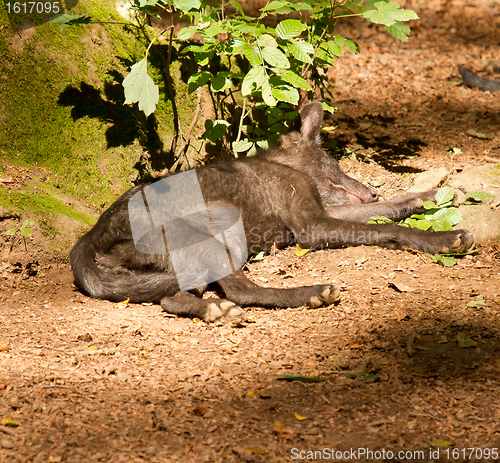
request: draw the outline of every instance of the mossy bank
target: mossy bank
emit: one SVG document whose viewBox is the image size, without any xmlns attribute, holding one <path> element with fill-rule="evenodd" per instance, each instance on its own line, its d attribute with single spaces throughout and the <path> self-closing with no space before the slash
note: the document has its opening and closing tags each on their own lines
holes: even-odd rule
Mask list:
<svg viewBox="0 0 500 463">
<path fill-rule="evenodd" d="M 151 168 L 153 157 L 160 158 L 168 151 L 173 130 L 172 110 L 161 73 L 161 66 L 150 65 L 150 73 L 160 86 L 160 102 L 154 115 L 146 119 L 137 108 L 123 105 L 124 97 L 121 83 L 131 65 L 144 57 L 145 43 L 129 28 L 117 25 L 88 24 L 71 27 L 62 30 L 56 24 L 43 24 L 13 33 L 5 7 L 0 4 L 0 181 L 0 201 L 1 208 L 21 216 L 29 216 L 39 223 L 44 234 L 64 234 L 67 227 L 57 223 L 67 223 L 63 216 L 83 230 L 93 223 L 100 212 Z M 115 2 L 110 0 L 96 2 L 81 0 L 71 13 L 76 14 L 85 13 L 102 22 L 125 20 L 115 11 Z M 187 94 L 187 87 L 174 63 L 173 70 L 178 101 L 183 103 L 179 109 L 181 122 L 190 121 L 197 102 Z M 90 208 L 86 213 L 75 209 L 72 197 Z M 30 176 L 11 174 L 31 168 Z"/>
</svg>

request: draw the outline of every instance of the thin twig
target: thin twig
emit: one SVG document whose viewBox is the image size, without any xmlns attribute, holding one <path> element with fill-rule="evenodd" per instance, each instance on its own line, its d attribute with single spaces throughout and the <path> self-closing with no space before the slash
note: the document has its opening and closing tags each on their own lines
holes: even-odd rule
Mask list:
<svg viewBox="0 0 500 463">
<path fill-rule="evenodd" d="M 189 147 L 190 143 L 191 133 L 195 126 L 197 122 L 201 108 L 201 86 L 197 90 L 197 100 L 195 113 L 192 121 L 186 133 L 186 139 L 184 147 L 182 151 L 182 155 L 188 166 L 190 169 L 189 161 L 187 155 L 187 151 Z"/>
<path fill-rule="evenodd" d="M 174 124 L 174 136 L 172 141 L 171 150 L 172 156 L 175 152 L 179 135 L 179 121 L 177 108 L 175 94 L 173 89 L 172 80 L 170 73 L 170 66 L 171 60 L 174 29 L 172 23 L 172 27 L 170 32 L 168 54 L 167 62 L 166 67 L 166 74 L 169 93 L 171 101 L 173 114 Z"/>
<path fill-rule="evenodd" d="M 246 107 L 247 99 L 245 98 L 243 103 L 243 107 L 240 120 L 237 137 L 235 143 L 238 143 L 240 140 L 241 134 L 241 130 L 243 123 L 244 119 L 246 116 L 245 111 L 246 113 Z"/>
</svg>

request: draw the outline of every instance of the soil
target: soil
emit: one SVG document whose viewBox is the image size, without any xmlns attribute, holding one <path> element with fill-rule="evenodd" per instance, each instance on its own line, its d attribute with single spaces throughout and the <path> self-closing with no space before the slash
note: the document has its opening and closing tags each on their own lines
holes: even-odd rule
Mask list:
<svg viewBox="0 0 500 463">
<path fill-rule="evenodd" d="M 366 247 L 309 253 L 299 259 L 290 247 L 245 266 L 249 277 L 260 284 L 279 287 L 335 282 L 343 288 L 340 304 L 313 310 L 303 308 L 280 310 L 248 308 L 248 320 L 240 326 L 211 325 L 195 320 L 168 316 L 155 304 L 118 304 L 86 298 L 73 287 L 69 264 L 47 261 L 43 235 L 34 227 L 31 239 L 3 238 L 0 277 L 0 401 L 0 462 L 178 462 L 397 461 L 500 461 L 500 247 L 498 242 L 479 246 L 479 254 L 462 258 L 454 267 L 439 267 L 428 255 Z M 402 44 L 357 19 L 342 24 L 340 33 L 359 41 L 363 54 L 344 56 L 330 73 L 338 110 L 325 124 L 338 127 L 331 137 L 352 156 L 341 160 L 346 171 L 388 197 L 410 188 L 414 173 L 443 165 L 452 172 L 500 160 L 500 96 L 460 86 L 459 63 L 485 77 L 500 78 L 491 63 L 500 59 L 500 6 L 496 1 L 406 1 L 422 18 L 413 27 L 412 39 Z M 3 186 L 10 189 L 23 179 L 14 175 Z M 13 219 L 3 216 L 2 227 L 10 228 Z M 293 382 L 278 375 L 297 375 Z"/>
</svg>

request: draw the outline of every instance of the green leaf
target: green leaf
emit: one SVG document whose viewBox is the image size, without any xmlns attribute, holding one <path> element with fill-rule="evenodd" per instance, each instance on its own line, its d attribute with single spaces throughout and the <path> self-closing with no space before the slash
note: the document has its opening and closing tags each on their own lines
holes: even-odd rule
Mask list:
<svg viewBox="0 0 500 463">
<path fill-rule="evenodd" d="M 329 104 L 325 102 L 321 102 L 323 109 L 323 110 L 328 112 L 332 114 L 334 113 L 336 109 L 339 109 L 335 107 L 334 107 Z"/>
<path fill-rule="evenodd" d="M 264 82 L 268 82 L 268 78 L 266 74 L 264 66 L 254 66 L 248 73 L 243 80 L 242 85 L 241 91 L 243 96 L 248 96 L 254 91 L 253 87 L 255 84 L 255 90 L 260 89 L 264 83 Z"/>
<path fill-rule="evenodd" d="M 331 51 L 329 48 L 328 43 L 324 42 L 318 47 L 316 54 L 316 57 L 320 60 L 324 61 L 325 64 L 332 67 L 335 62 L 336 57 Z M 321 67 L 317 68 L 321 70 Z"/>
<path fill-rule="evenodd" d="M 197 31 L 197 30 L 196 26 L 188 26 L 190 27 L 185 27 L 181 29 L 177 35 L 177 39 L 180 40 L 187 40 L 191 38 Z"/>
<path fill-rule="evenodd" d="M 336 35 L 334 38 L 335 44 L 339 46 L 340 47 L 342 47 L 346 45 L 346 39 L 343 37 L 339 35 Z"/>
<path fill-rule="evenodd" d="M 443 205 L 452 201 L 454 197 L 454 188 L 448 186 L 439 189 L 436 194 L 436 202 L 438 206 L 443 206 Z"/>
<path fill-rule="evenodd" d="M 273 67 L 287 69 L 291 66 L 286 56 L 277 48 L 270 47 L 266 47 L 261 50 L 262 56 L 267 63 Z"/>
<path fill-rule="evenodd" d="M 457 342 L 459 347 L 463 348 L 476 347 L 478 343 L 467 335 L 466 333 L 461 332 L 456 336 L 456 340 Z"/>
<path fill-rule="evenodd" d="M 212 52 L 208 51 L 204 52 L 195 52 L 193 53 L 196 63 L 200 66 L 204 66 L 208 65 L 210 61 L 213 57 L 214 56 Z"/>
<path fill-rule="evenodd" d="M 310 11 L 312 10 L 312 6 L 305 2 L 301 2 L 295 3 L 288 2 L 288 4 L 293 10 L 298 11 L 304 11 L 302 10 Z"/>
<path fill-rule="evenodd" d="M 469 301 L 471 302 L 467 303 L 467 307 L 476 308 L 483 308 L 485 304 L 485 300 L 477 300 L 475 301 Z"/>
<path fill-rule="evenodd" d="M 328 48 L 330 52 L 331 53 L 335 56 L 337 57 L 341 57 L 344 56 L 344 53 L 341 47 L 333 41 L 329 41 L 328 44 Z"/>
<path fill-rule="evenodd" d="M 130 72 L 124 79 L 122 84 L 125 91 L 125 100 L 124 104 L 132 104 L 138 102 L 139 104 L 139 109 L 145 113 L 146 117 L 153 113 L 159 100 L 159 93 L 158 88 L 151 77 L 147 73 L 147 58 L 144 59 L 133 65 Z"/>
<path fill-rule="evenodd" d="M 276 376 L 278 380 L 295 381 L 306 383 L 320 382 L 327 381 L 328 378 L 324 377 L 309 377 L 298 375 L 288 375 L 281 374 L 277 375 L 273 375 Z"/>
<path fill-rule="evenodd" d="M 369 221 L 368 224 L 384 224 L 393 223 L 393 220 L 390 219 L 384 216 L 371 216 Z"/>
<path fill-rule="evenodd" d="M 289 2 L 286 0 L 274 0 L 269 3 L 264 7 L 260 9 L 260 11 L 265 12 L 277 9 L 287 5 Z"/>
<path fill-rule="evenodd" d="M 278 45 L 275 38 L 272 36 L 268 34 L 264 34 L 258 38 L 257 42 L 260 47 L 275 47 L 275 49 Z"/>
<path fill-rule="evenodd" d="M 310 250 L 311 249 L 307 249 L 303 248 L 299 245 L 297 245 L 297 247 L 294 253 L 297 257 L 302 257 L 307 254 Z"/>
<path fill-rule="evenodd" d="M 290 43 L 288 48 L 290 52 L 295 58 L 304 63 L 312 64 L 313 60 L 311 55 L 315 52 L 313 47 L 309 42 L 301 41 L 297 40 Z"/>
<path fill-rule="evenodd" d="M 46 22 L 51 23 L 59 24 L 61 30 L 62 29 L 79 24 L 87 24 L 91 23 L 92 19 L 91 17 L 85 14 L 80 15 L 62 14 L 63 15 L 55 16 Z"/>
<path fill-rule="evenodd" d="M 262 140 L 257 140 L 256 143 L 258 147 L 264 150 L 270 149 L 269 148 L 269 144 L 268 140 L 264 139 Z"/>
<path fill-rule="evenodd" d="M 213 142 L 215 142 L 220 139 L 224 136 L 230 124 L 224 120 L 217 120 L 213 121 L 209 119 L 205 123 L 205 130 L 204 134 L 199 139 L 208 139 Z"/>
<path fill-rule="evenodd" d="M 22 236 L 27 237 L 31 237 L 32 233 L 31 228 L 27 228 L 21 227 L 20 231 Z"/>
<path fill-rule="evenodd" d="M 188 91 L 189 93 L 193 93 L 195 91 L 200 87 L 201 87 L 209 82 L 212 77 L 210 73 L 207 71 L 201 71 L 191 76 L 190 76 L 188 80 Z"/>
<path fill-rule="evenodd" d="M 236 0 L 229 0 L 229 2 L 237 11 L 241 16 L 244 16 L 244 12 L 242 7 L 240 3 Z"/>
<path fill-rule="evenodd" d="M 396 23 L 391 26 L 386 26 L 386 30 L 394 37 L 399 40 L 404 41 L 406 41 L 409 37 L 411 31 L 410 27 L 406 25 L 399 21 L 396 22 Z"/>
<path fill-rule="evenodd" d="M 238 153 L 247 151 L 254 147 L 254 143 L 248 140 L 249 139 L 245 139 L 237 142 L 238 143 L 233 143 L 233 151 L 237 152 Z"/>
<path fill-rule="evenodd" d="M 223 34 L 227 32 L 227 30 L 224 24 L 218 23 L 214 23 L 209 26 L 205 28 L 201 31 L 201 33 L 203 37 L 208 39 L 212 39 L 220 34 Z"/>
<path fill-rule="evenodd" d="M 273 95 L 273 89 L 270 84 L 268 77 L 265 75 L 266 78 L 263 83 L 261 89 L 262 93 L 262 97 L 265 103 L 269 106 L 276 106 L 277 102 Z"/>
<path fill-rule="evenodd" d="M 241 51 L 245 57 L 249 62 L 252 66 L 259 66 L 263 64 L 262 58 L 260 56 L 251 45 L 247 44 L 244 44 L 241 49 Z"/>
<path fill-rule="evenodd" d="M 276 100 L 291 104 L 296 105 L 298 104 L 300 95 L 297 89 L 287 85 L 280 85 L 272 88 L 272 95 Z"/>
<path fill-rule="evenodd" d="M 346 46 L 348 50 L 355 54 L 359 54 L 360 52 L 360 46 L 355 41 L 348 39 L 346 41 L 345 47 Z"/>
<path fill-rule="evenodd" d="M 480 203 L 482 199 L 494 199 L 496 195 L 491 194 L 481 191 L 477 191 L 475 192 L 471 192 L 467 193 L 467 199 L 471 199 Z"/>
<path fill-rule="evenodd" d="M 404 224 L 412 228 L 416 228 L 422 230 L 426 230 L 430 229 L 433 225 L 433 221 L 426 219 L 422 219 L 412 217 L 405 219 L 405 221 L 401 224 L 403 225 Z"/>
<path fill-rule="evenodd" d="M 388 3 L 384 2 L 377 2 L 375 5 L 376 10 L 370 10 L 366 11 L 361 15 L 366 19 L 377 24 L 382 24 L 386 26 L 391 26 L 398 21 L 405 21 L 419 19 L 418 15 L 414 11 L 401 9 L 399 4 L 391 2 Z"/>
<path fill-rule="evenodd" d="M 251 261 L 255 261 L 255 262 L 264 260 L 265 256 L 264 251 L 261 251 L 252 258 Z"/>
<path fill-rule="evenodd" d="M 15 234 L 16 230 L 16 228 L 10 228 L 12 229 L 8 229 L 5 233 L 7 236 L 11 236 Z"/>
<path fill-rule="evenodd" d="M 281 78 L 288 83 L 297 88 L 308 91 L 313 89 L 308 85 L 308 84 L 306 80 L 299 75 L 293 71 L 290 71 L 286 70 L 281 73 Z"/>
<path fill-rule="evenodd" d="M 436 219 L 440 219 L 445 220 L 451 224 L 453 226 L 454 226 L 461 222 L 464 218 L 462 214 L 458 209 L 454 208 L 445 208 L 447 209 L 442 209 L 435 214 L 434 217 Z"/>
<path fill-rule="evenodd" d="M 437 207 L 436 203 L 432 201 L 424 201 L 423 203 L 423 207 L 427 210 L 434 209 Z"/>
<path fill-rule="evenodd" d="M 180 10 L 186 13 L 192 10 L 198 10 L 201 6 L 201 2 L 198 0 L 173 0 L 173 4 L 175 8 Z"/>
<path fill-rule="evenodd" d="M 303 31 L 307 29 L 307 25 L 306 25 L 299 20 L 295 19 L 287 19 L 282 21 L 277 25 L 276 30 L 278 37 L 284 40 L 291 39 L 299 36 Z"/>
<path fill-rule="evenodd" d="M 449 256 L 445 256 L 437 254 L 437 255 L 432 256 L 433 261 L 445 267 L 450 267 L 456 265 L 457 262 L 455 258 Z"/>
<path fill-rule="evenodd" d="M 3 420 L 2 418 L 2 425 L 8 427 L 17 427 L 20 425 L 18 421 L 11 419 L 4 418 Z"/>
<path fill-rule="evenodd" d="M 211 82 L 211 87 L 212 91 L 219 92 L 232 88 L 233 84 L 231 78 L 237 77 L 237 74 L 225 71 L 218 72 L 216 77 L 212 77 Z"/>
<path fill-rule="evenodd" d="M 432 444 L 438 447 L 447 447 L 452 445 L 452 443 L 448 441 L 436 441 Z"/>
</svg>

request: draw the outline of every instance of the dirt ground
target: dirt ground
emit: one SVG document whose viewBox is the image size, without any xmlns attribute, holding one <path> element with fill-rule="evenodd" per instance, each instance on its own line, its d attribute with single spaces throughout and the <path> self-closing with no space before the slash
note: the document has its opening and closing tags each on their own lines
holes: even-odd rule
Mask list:
<svg viewBox="0 0 500 463">
<path fill-rule="evenodd" d="M 453 268 L 436 265 L 428 255 L 366 247 L 310 253 L 299 259 L 290 247 L 247 266 L 248 276 L 259 284 L 280 287 L 335 282 L 343 287 L 340 304 L 318 309 L 265 310 L 257 307 L 248 309 L 248 321 L 240 326 L 215 325 L 166 315 L 158 305 L 117 304 L 89 299 L 74 289 L 69 265 L 45 261 L 42 238 L 35 230 L 33 240 L 2 242 L 0 270 L 0 417 L 0 462 L 279 462 L 302 461 L 500 461 L 500 243 L 479 246 L 480 254 L 463 258 Z M 411 186 L 414 173 L 441 165 L 455 171 L 500 160 L 500 96 L 459 86 L 458 63 L 489 78 L 500 77 L 493 61 L 500 61 L 500 4 L 495 1 L 433 1 L 405 2 L 421 16 L 409 42 L 401 44 L 359 20 L 344 23 L 339 32 L 360 42 L 362 55 L 342 58 L 331 72 L 339 111 L 326 123 L 337 127 L 333 137 L 354 155 L 341 161 L 346 171 L 388 197 Z M 282 380 L 280 374 L 319 379 L 315 382 Z"/>
</svg>

